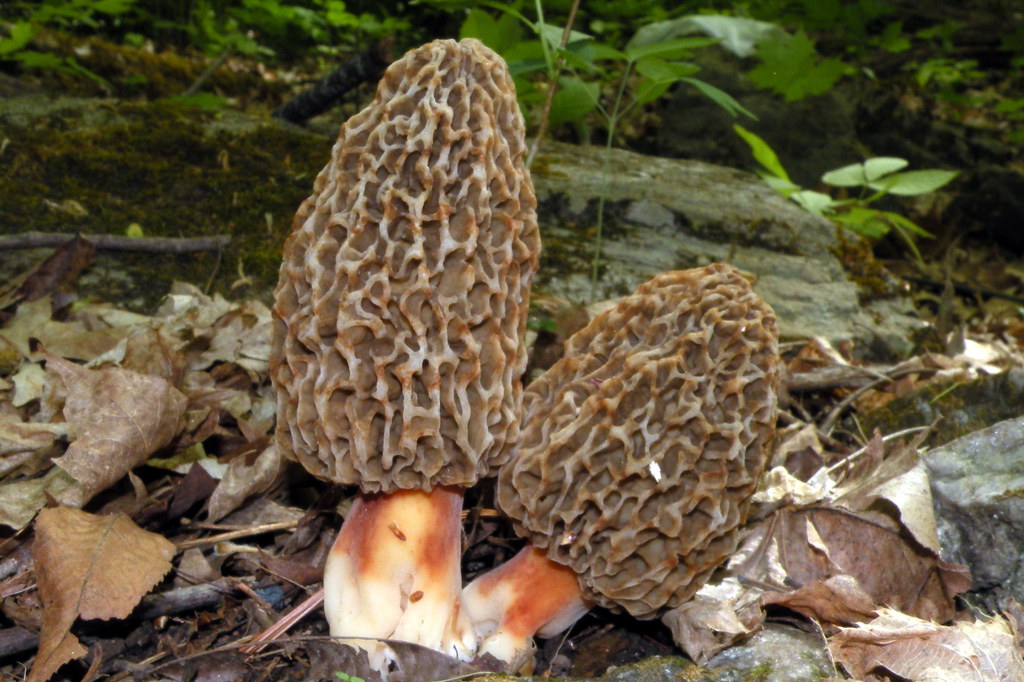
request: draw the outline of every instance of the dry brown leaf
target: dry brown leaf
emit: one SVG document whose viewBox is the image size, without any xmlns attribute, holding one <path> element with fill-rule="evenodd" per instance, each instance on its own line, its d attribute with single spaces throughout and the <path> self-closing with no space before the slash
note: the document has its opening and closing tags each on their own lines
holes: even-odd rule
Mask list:
<svg viewBox="0 0 1024 682">
<path fill-rule="evenodd" d="M 781 605 L 803 614 L 812 615 L 820 621 L 831 623 L 853 623 L 865 621 L 875 616 L 876 608 L 874 599 L 864 591 L 853 577 L 846 575 L 838 575 L 815 581 L 790 593 L 769 593 L 765 595 L 764 603 Z"/>
<path fill-rule="evenodd" d="M 0 459 L 0 475 L 6 472 L 6 456 L 14 454 L 35 451 L 48 447 L 57 439 L 65 435 L 67 431 L 66 425 L 62 423 L 53 424 L 29 423 L 0 418 Z"/>
<path fill-rule="evenodd" d="M 943 562 L 932 553 L 907 537 L 896 522 L 883 514 L 864 512 L 857 514 L 840 509 L 814 507 L 781 510 L 764 522 L 743 542 L 748 543 L 769 542 L 771 550 L 762 552 L 760 565 L 744 567 L 744 577 L 754 580 L 779 584 L 778 575 L 783 573 L 785 583 L 809 589 L 812 584 L 839 575 L 851 576 L 877 605 L 892 605 L 906 612 L 938 621 L 949 621 L 955 612 L 952 596 L 969 588 L 970 582 L 961 569 Z M 817 612 L 810 601 L 793 607 L 805 615 L 826 622 L 837 613 L 863 611 L 863 605 L 856 601 L 838 610 Z"/>
<path fill-rule="evenodd" d="M 134 467 L 144 463 L 149 456 L 170 442 L 183 427 L 183 415 L 188 399 L 163 379 L 118 368 L 90 370 L 47 353 L 47 366 L 59 375 L 68 390 L 63 413 L 77 436 L 63 456 L 54 461 L 81 484 L 65 491 L 60 498 L 61 502 L 70 506 L 80 506 L 118 480 Z"/>
<path fill-rule="evenodd" d="M 124 515 L 98 516 L 66 507 L 42 510 L 36 520 L 33 553 L 39 594 L 45 608 L 39 650 L 27 682 L 42 682 L 48 679 L 66 662 L 85 655 L 86 650 L 69 630 L 76 618 L 97 619 L 125 618 L 143 597 L 170 569 L 176 547 L 163 537 L 141 529 Z"/>
<path fill-rule="evenodd" d="M 29 339 L 38 339 L 48 351 L 64 357 L 85 360 L 91 359 L 113 348 L 126 333 L 127 329 L 104 329 L 92 330 L 79 321 L 62 322 L 51 319 L 52 314 L 50 297 L 47 296 L 19 306 L 17 313 L 0 332 L 0 336 L 14 346 L 22 356 L 30 359 L 33 355 L 29 347 Z"/>
<path fill-rule="evenodd" d="M 50 385 L 53 380 L 38 363 L 25 362 L 11 378 L 15 389 L 12 399 L 12 404 L 17 407 L 23 406 L 34 400 L 42 400 L 43 396 L 50 390 Z"/>
<path fill-rule="evenodd" d="M 49 500 L 57 498 L 61 492 L 75 485 L 74 480 L 64 471 L 57 467 L 50 467 L 49 471 L 41 477 L 32 477 L 0 485 L 0 524 L 18 530 L 28 525 L 39 510 L 43 508 Z"/>
<path fill-rule="evenodd" d="M 929 479 L 926 467 L 919 459 L 917 447 L 927 435 L 925 431 L 914 441 L 889 446 L 884 459 L 875 467 L 843 482 L 836 490 L 834 500 L 836 504 L 856 512 L 868 510 L 878 501 L 888 502 L 897 510 L 900 522 L 920 544 L 938 555 L 940 548 Z"/>
<path fill-rule="evenodd" d="M 672 632 L 673 639 L 691 659 L 701 664 L 759 628 L 764 619 L 764 615 L 759 598 L 760 590 L 742 585 L 733 577 L 719 583 L 705 585 L 694 598 L 663 614 L 661 620 Z"/>
<path fill-rule="evenodd" d="M 875 620 L 852 628 L 843 628 L 828 641 L 834 658 L 854 676 L 865 678 L 870 675 L 888 673 L 920 682 L 1018 682 L 1024 679 L 1024 663 L 1007 621 L 999 617 L 984 621 L 958 623 L 952 626 L 944 626 L 912 617 L 894 610 L 884 609 Z"/>
<path fill-rule="evenodd" d="M 231 461 L 225 474 L 211 496 L 208 505 L 208 520 L 217 521 L 238 507 L 247 498 L 267 490 L 272 486 L 282 469 L 283 462 L 274 443 L 270 443 L 256 458 L 254 462 L 248 462 L 246 457 L 237 457 Z"/>
</svg>

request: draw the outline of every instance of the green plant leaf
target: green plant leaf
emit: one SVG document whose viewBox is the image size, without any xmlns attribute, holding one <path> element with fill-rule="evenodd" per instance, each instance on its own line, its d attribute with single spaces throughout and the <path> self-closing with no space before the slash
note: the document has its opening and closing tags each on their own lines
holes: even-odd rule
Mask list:
<svg viewBox="0 0 1024 682">
<path fill-rule="evenodd" d="M 924 237 L 930 238 L 934 238 L 934 235 L 907 218 L 897 213 L 881 211 L 879 216 L 889 221 L 895 228 Z"/>
<path fill-rule="evenodd" d="M 791 182 L 789 177 L 774 151 L 761 137 L 737 124 L 733 124 L 733 129 L 749 146 L 755 159 L 773 176 Z"/>
<path fill-rule="evenodd" d="M 756 121 L 758 117 L 739 103 L 732 95 L 706 82 L 699 79 L 686 77 L 681 79 L 694 87 L 707 97 L 724 109 L 734 117 L 741 113 L 750 118 Z"/>
<path fill-rule="evenodd" d="M 719 39 L 721 47 L 740 57 L 748 57 L 754 54 L 756 44 L 771 34 L 785 33 L 783 29 L 775 24 L 741 17 L 699 14 L 683 16 L 679 18 L 649 23 L 641 27 L 630 40 L 628 47 L 636 47 L 665 42 L 669 40 L 697 33 Z"/>
<path fill-rule="evenodd" d="M 769 174 L 766 170 L 759 169 L 757 172 L 764 182 L 772 189 L 787 197 L 793 193 L 802 189 L 799 185 L 797 185 L 787 178 L 782 178 Z"/>
<path fill-rule="evenodd" d="M 851 164 L 825 173 L 822 177 L 822 181 L 833 186 L 841 187 L 868 186 L 868 183 L 890 173 L 900 170 L 909 164 L 906 160 L 894 157 L 876 157 L 861 163 Z"/>
<path fill-rule="evenodd" d="M 566 49 L 557 48 L 556 53 L 572 68 L 594 74 L 603 74 L 604 70 L 593 63 L 595 59 L 596 51 L 593 47 L 593 41 L 587 40 L 569 44 Z"/>
<path fill-rule="evenodd" d="M 656 100 L 664 94 L 671 86 L 675 81 L 675 79 L 665 80 L 659 80 L 643 77 L 636 86 L 636 92 L 633 100 L 632 105 L 641 107 Z"/>
<path fill-rule="evenodd" d="M 94 0 L 87 5 L 94 11 L 112 15 L 121 14 L 128 11 L 135 4 L 135 0 Z"/>
<path fill-rule="evenodd" d="M 552 47 L 557 48 L 561 47 L 562 39 L 564 31 L 564 27 L 543 23 L 536 29 L 539 36 L 548 42 Z M 587 34 L 573 30 L 570 30 L 569 44 L 580 41 L 593 40 L 593 37 Z"/>
<path fill-rule="evenodd" d="M 469 11 L 460 29 L 460 38 L 476 38 L 500 54 L 504 53 L 522 40 L 522 26 L 512 14 L 504 13 L 496 18 L 488 12 L 478 8 L 474 8 Z"/>
<path fill-rule="evenodd" d="M 35 29 L 29 22 L 17 22 L 11 28 L 8 37 L 0 40 L 0 56 L 18 51 L 24 48 L 35 35 Z"/>
<path fill-rule="evenodd" d="M 606 44 L 596 42 L 592 44 L 594 52 L 594 60 L 613 60 L 628 61 L 625 53 Z"/>
<path fill-rule="evenodd" d="M 916 196 L 930 193 L 949 183 L 958 175 L 958 171 L 950 171 L 935 169 L 928 169 L 924 170 L 910 171 L 886 176 L 869 184 L 870 188 L 901 196 Z"/>
<path fill-rule="evenodd" d="M 868 181 L 873 181 L 900 170 L 910 164 L 904 159 L 896 157 L 874 157 L 863 161 L 864 175 Z"/>
<path fill-rule="evenodd" d="M 873 238 L 880 238 L 887 234 L 891 228 L 889 223 L 881 217 L 882 212 L 875 209 L 854 206 L 845 212 L 830 216 L 831 219 L 858 234 Z"/>
<path fill-rule="evenodd" d="M 830 195 L 810 190 L 801 190 L 790 193 L 788 197 L 809 212 L 820 216 L 831 215 L 834 201 Z"/>
<path fill-rule="evenodd" d="M 51 54 L 28 50 L 23 50 L 13 54 L 12 57 L 24 65 L 28 67 L 57 70 L 69 71 L 71 70 L 63 60 L 55 55 Z"/>
<path fill-rule="evenodd" d="M 553 98 L 549 118 L 550 125 L 554 126 L 559 124 L 581 120 L 596 107 L 600 89 L 599 83 L 588 83 L 574 77 L 560 78 L 560 86 Z"/>
<path fill-rule="evenodd" d="M 830 90 L 847 69 L 845 64 L 835 59 L 821 60 L 814 48 L 814 42 L 801 30 L 794 35 L 773 35 L 758 44 L 757 55 L 763 62 L 748 73 L 748 77 L 757 85 L 783 95 L 787 102 L 799 100 L 811 95 L 821 94 Z"/>
<path fill-rule="evenodd" d="M 717 38 L 697 37 L 683 38 L 627 48 L 625 53 L 629 61 L 636 61 L 642 58 L 657 56 L 667 59 L 677 59 L 685 56 L 693 50 L 699 48 L 713 45 L 719 42 Z"/>
<path fill-rule="evenodd" d="M 646 57 L 636 61 L 634 67 L 637 73 L 655 81 L 666 81 L 673 82 L 683 76 L 694 72 L 699 69 L 695 65 L 677 62 L 673 63 L 657 57 Z"/>
</svg>

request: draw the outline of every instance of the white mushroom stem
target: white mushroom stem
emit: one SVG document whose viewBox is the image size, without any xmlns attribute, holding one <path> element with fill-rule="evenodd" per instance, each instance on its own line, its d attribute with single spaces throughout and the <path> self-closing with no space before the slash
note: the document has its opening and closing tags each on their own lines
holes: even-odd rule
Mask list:
<svg viewBox="0 0 1024 682">
<path fill-rule="evenodd" d="M 529 544 L 511 560 L 472 581 L 462 593 L 463 609 L 470 619 L 480 641 L 478 655 L 489 654 L 508 664 L 513 669 L 519 669 L 533 651 L 533 636 L 551 637 L 569 628 L 593 606 L 582 595 L 576 573 L 571 569 L 548 559 L 544 552 Z"/>
<path fill-rule="evenodd" d="M 390 494 L 361 494 L 354 503 L 328 556 L 324 575 L 325 611 L 332 635 L 338 637 L 359 637 L 345 642 L 367 651 L 374 669 L 385 671 L 394 657 L 390 647 L 373 639 L 392 639 L 412 642 L 470 661 L 476 647 L 471 626 L 460 608 L 461 573 L 460 569 L 462 489 L 442 487 L 429 492 L 401 491 Z"/>
</svg>

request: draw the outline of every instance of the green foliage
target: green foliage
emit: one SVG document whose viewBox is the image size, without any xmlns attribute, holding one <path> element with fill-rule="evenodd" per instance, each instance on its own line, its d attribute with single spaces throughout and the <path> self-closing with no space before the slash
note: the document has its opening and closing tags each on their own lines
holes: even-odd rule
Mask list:
<svg viewBox="0 0 1024 682">
<path fill-rule="evenodd" d="M 338 671 L 340 672 L 335 672 L 335 677 L 346 682 L 366 682 L 362 677 L 351 676 L 346 673 Z"/>
<path fill-rule="evenodd" d="M 319 47 L 329 49 L 336 44 L 351 45 L 378 38 L 409 29 L 409 20 L 380 16 L 368 13 L 352 13 L 343 0 L 305 0 L 292 2 L 281 0 L 241 0 L 229 4 L 212 0 L 194 0 L 187 23 L 180 27 L 187 33 L 192 44 L 208 54 L 230 52 L 263 57 L 292 56 L 298 51 Z"/>
<path fill-rule="evenodd" d="M 914 76 L 915 81 L 919 87 L 923 89 L 930 85 L 945 89 L 959 86 L 970 80 L 979 79 L 984 75 L 977 69 L 978 64 L 977 60 L 959 60 L 941 57 L 926 60 L 917 66 Z"/>
<path fill-rule="evenodd" d="M 642 107 L 656 100 L 677 82 L 690 85 L 735 116 L 742 114 L 756 118 L 729 94 L 692 76 L 700 69 L 689 60 L 695 50 L 719 43 L 717 38 L 694 36 L 670 39 L 637 35 L 622 49 L 598 40 L 590 34 L 570 29 L 566 43 L 562 45 L 565 28 L 545 22 L 542 0 L 534 0 L 535 19 L 528 18 L 520 9 L 519 3 L 508 5 L 486 0 L 472 4 L 462 0 L 427 0 L 430 4 L 448 9 L 468 8 L 459 36 L 478 38 L 504 57 L 516 82 L 520 105 L 527 115 L 545 104 L 551 83 L 559 84 L 545 113 L 551 125 L 574 124 L 582 128 L 586 121 L 595 117 L 603 124 L 607 137 L 602 175 L 607 183 L 610 152 L 622 121 Z M 596 285 L 600 262 L 605 193 L 601 194 L 598 206 L 591 274 L 592 285 Z M 482 7 L 499 11 L 497 17 L 484 11 Z"/>
<path fill-rule="evenodd" d="M 959 172 L 936 169 L 902 171 L 909 164 L 906 160 L 893 157 L 877 157 L 826 172 L 821 178 L 824 183 L 839 188 L 860 190 L 859 197 L 835 199 L 829 194 L 804 189 L 792 182 L 774 151 L 760 136 L 735 124 L 733 129 L 748 145 L 762 169 L 758 171 L 767 184 L 814 214 L 828 218 L 864 236 L 878 238 L 895 229 L 919 260 L 920 255 L 913 240 L 914 236 L 932 237 L 930 233 L 900 214 L 873 208 L 868 205 L 887 195 L 904 196 L 918 196 L 934 192 L 954 179 Z"/>
<path fill-rule="evenodd" d="M 3 9 L 7 17 L 21 17 L 11 27 L 7 37 L 0 39 L 0 61 L 18 62 L 22 67 L 55 70 L 85 76 L 104 84 L 102 78 L 84 68 L 71 57 L 62 58 L 55 55 L 30 49 L 29 44 L 38 34 L 42 27 L 68 29 L 81 25 L 94 29 L 100 26 L 104 16 L 109 17 L 123 14 L 133 7 L 135 0 L 45 0 L 41 2 L 16 2 Z"/>
<path fill-rule="evenodd" d="M 409 30 L 410 21 L 380 14 L 350 11 L 344 0 L 195 0 L 173 4 L 170 12 L 161 3 L 147 0 L 45 0 L 41 2 L 18 2 L 0 6 L 0 18 L 15 19 L 6 37 L 0 38 L 0 60 L 17 62 L 24 67 L 58 70 L 101 80 L 71 59 L 29 49 L 30 43 L 43 27 L 71 31 L 84 27 L 96 32 L 106 30 L 114 40 L 122 39 L 128 44 L 139 46 L 149 37 L 184 35 L 191 45 L 210 55 L 234 53 L 263 58 L 290 57 L 316 50 L 329 53 Z"/>
<path fill-rule="evenodd" d="M 785 97 L 787 102 L 799 100 L 808 96 L 821 94 L 831 89 L 839 78 L 850 70 L 843 62 L 835 58 L 822 59 L 815 50 L 813 41 L 801 30 L 794 35 L 784 34 L 773 35 L 758 44 L 757 55 L 762 63 L 747 74 L 760 87 L 771 90 Z"/>
</svg>

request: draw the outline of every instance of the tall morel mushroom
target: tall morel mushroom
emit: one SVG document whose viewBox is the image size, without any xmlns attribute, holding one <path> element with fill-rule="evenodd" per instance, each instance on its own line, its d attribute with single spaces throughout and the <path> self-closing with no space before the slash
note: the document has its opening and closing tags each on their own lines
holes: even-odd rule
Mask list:
<svg viewBox="0 0 1024 682">
<path fill-rule="evenodd" d="M 568 627 L 594 603 L 621 608 L 639 618 L 650 618 L 689 599 L 734 549 L 774 431 L 780 371 L 774 314 L 735 268 L 717 264 L 704 268 L 660 274 L 574 335 L 567 344 L 564 357 L 525 390 L 523 431 L 515 455 L 499 472 L 497 502 L 513 521 L 516 532 L 533 543 L 507 563 L 473 581 L 464 591 L 462 604 L 477 628 L 481 654 L 489 653 L 517 668 L 531 651 L 533 635 L 551 636 Z"/>
<path fill-rule="evenodd" d="M 329 555 L 325 571 L 325 609 L 333 636 L 409 640 L 458 657 L 471 656 L 475 642 L 459 604 L 462 489 L 496 470 L 518 436 L 525 355 L 523 342 L 530 286 L 539 252 L 534 193 L 524 162 L 524 129 L 512 82 L 502 59 L 476 40 L 440 40 L 411 51 L 386 70 L 372 104 L 344 123 L 330 160 L 295 217 L 275 294 L 271 375 L 278 397 L 277 444 L 316 476 L 340 484 L 359 485 L 360 491 Z M 381 644 L 359 639 L 377 669 L 385 670 L 392 652 Z"/>
</svg>

